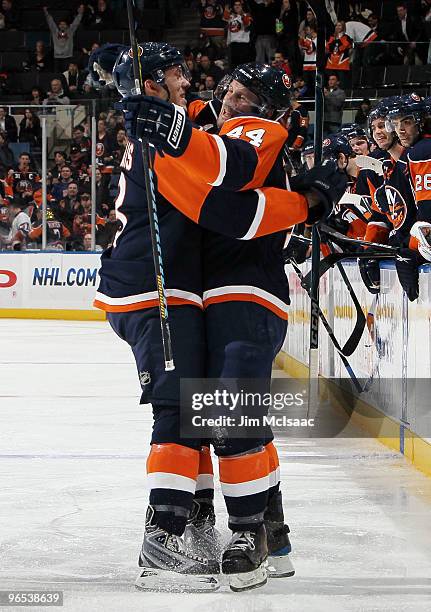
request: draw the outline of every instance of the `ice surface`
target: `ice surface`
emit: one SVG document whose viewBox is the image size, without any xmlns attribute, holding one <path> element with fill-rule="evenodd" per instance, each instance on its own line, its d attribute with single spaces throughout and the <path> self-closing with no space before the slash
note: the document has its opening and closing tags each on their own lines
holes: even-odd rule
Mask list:
<svg viewBox="0 0 431 612">
<path fill-rule="evenodd" d="M 0 589 L 44 588 L 64 590 L 64 610 L 76 612 L 122 611 L 175 612 L 262 612 L 431 611 L 431 481 L 412 468 L 404 459 L 371 439 L 279 440 L 285 511 L 291 528 L 296 577 L 272 581 L 263 589 L 235 595 L 224 588 L 215 594 L 153 594 L 136 592 L 133 586 L 147 500 L 145 462 L 152 418 L 149 406 L 138 406 L 139 387 L 131 354 L 105 323 L 0 320 Z M 226 517 L 219 489 L 217 493 L 218 524 L 225 530 Z M 23 610 L 43 610 L 48 608 L 19 608 Z"/>
</svg>

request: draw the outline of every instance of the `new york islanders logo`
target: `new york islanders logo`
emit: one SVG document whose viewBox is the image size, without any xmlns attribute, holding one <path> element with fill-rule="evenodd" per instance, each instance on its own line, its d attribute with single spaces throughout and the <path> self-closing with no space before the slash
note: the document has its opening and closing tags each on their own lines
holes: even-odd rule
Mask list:
<svg viewBox="0 0 431 612">
<path fill-rule="evenodd" d="M 401 228 L 405 221 L 407 214 L 407 206 L 405 201 L 400 192 L 395 188 L 391 186 L 386 186 L 385 191 L 389 208 L 388 212 L 390 216 L 394 229 L 397 230 Z"/>
<path fill-rule="evenodd" d="M 143 53 L 143 49 L 142 46 L 138 45 L 138 51 L 139 57 L 141 57 Z M 133 50 L 131 47 L 128 52 L 129 57 L 133 59 Z"/>
<path fill-rule="evenodd" d="M 287 89 L 291 89 L 292 81 L 289 75 L 285 73 L 284 73 L 282 77 L 282 81 L 284 85 Z"/>
</svg>

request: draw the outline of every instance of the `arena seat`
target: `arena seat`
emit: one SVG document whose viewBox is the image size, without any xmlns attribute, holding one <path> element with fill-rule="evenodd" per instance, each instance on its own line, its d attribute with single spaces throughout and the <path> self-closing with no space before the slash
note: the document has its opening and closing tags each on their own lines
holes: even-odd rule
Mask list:
<svg viewBox="0 0 431 612">
<path fill-rule="evenodd" d="M 7 71 L 12 71 L 19 72 L 23 70 L 23 62 L 28 61 L 28 53 L 25 51 L 2 51 L 0 59 L 0 66 Z"/>
<path fill-rule="evenodd" d="M 386 68 L 385 80 L 384 83 L 388 86 L 401 86 L 409 81 L 410 65 L 391 65 Z"/>
<path fill-rule="evenodd" d="M 24 32 L 18 31 L 2 31 L 0 37 L 0 51 L 21 50 L 24 46 Z"/>
</svg>

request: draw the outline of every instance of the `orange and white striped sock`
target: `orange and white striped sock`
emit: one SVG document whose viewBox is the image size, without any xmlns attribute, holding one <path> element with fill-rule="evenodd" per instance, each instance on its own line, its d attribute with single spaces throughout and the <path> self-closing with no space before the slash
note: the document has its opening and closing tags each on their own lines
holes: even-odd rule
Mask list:
<svg viewBox="0 0 431 612">
<path fill-rule="evenodd" d="M 242 531 L 255 530 L 262 524 L 268 497 L 270 466 L 268 452 L 261 447 L 243 454 L 219 458 L 220 481 L 229 517 L 229 528 L 233 531 Z"/>
<path fill-rule="evenodd" d="M 152 444 L 150 453 L 147 460 L 147 475 L 150 492 L 150 505 L 154 508 L 155 514 L 154 522 L 162 528 L 177 535 L 182 535 L 192 506 L 198 476 L 200 455 L 199 451 L 182 445 L 170 443 Z"/>
</svg>

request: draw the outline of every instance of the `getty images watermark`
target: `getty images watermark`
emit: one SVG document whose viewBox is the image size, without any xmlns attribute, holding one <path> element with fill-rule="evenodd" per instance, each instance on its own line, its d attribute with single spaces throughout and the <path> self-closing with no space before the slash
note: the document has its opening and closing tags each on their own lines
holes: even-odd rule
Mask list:
<svg viewBox="0 0 431 612">
<path fill-rule="evenodd" d="M 291 428 L 306 429 L 314 426 L 314 418 L 307 418 L 307 392 L 304 388 L 281 391 L 267 389 L 267 382 L 258 380 L 219 379 L 189 379 L 182 382 L 181 407 L 181 433 L 186 437 L 212 437 L 215 429 L 223 428 L 224 434 L 230 437 L 258 437 L 267 435 L 270 429 L 282 429 Z"/>
</svg>

